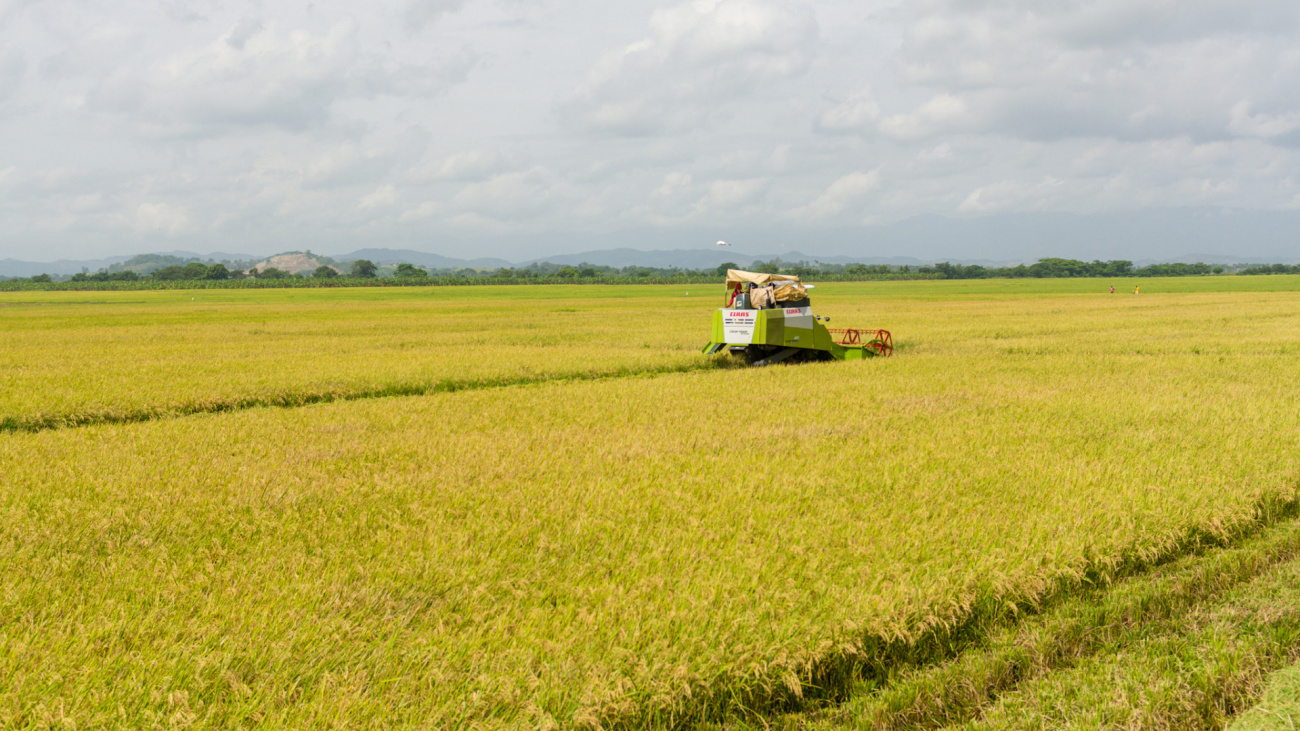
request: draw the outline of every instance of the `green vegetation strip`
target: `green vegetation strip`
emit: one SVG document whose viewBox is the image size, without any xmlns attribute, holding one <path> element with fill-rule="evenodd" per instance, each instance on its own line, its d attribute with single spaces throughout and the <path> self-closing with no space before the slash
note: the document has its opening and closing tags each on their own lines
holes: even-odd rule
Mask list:
<svg viewBox="0 0 1300 731">
<path fill-rule="evenodd" d="M 1300 560 L 1292 559 L 1231 590 L 1218 600 L 1197 607 L 1181 617 L 1138 628 L 1107 644 L 1099 654 L 1081 659 L 1071 667 L 1033 679 L 1003 697 L 980 718 L 955 727 L 966 729 L 1038 728 L 1106 728 L 1217 729 L 1257 697 L 1269 672 L 1295 659 L 1300 643 Z"/>
<path fill-rule="evenodd" d="M 1294 730 L 1300 723 L 1300 665 L 1294 665 L 1272 675 L 1258 704 L 1234 720 L 1229 727 L 1230 731 L 1273 731 Z"/>
<path fill-rule="evenodd" d="M 697 361 L 667 365 L 643 367 L 619 367 L 606 369 L 568 371 L 540 374 L 521 374 L 464 378 L 446 378 L 430 382 L 393 383 L 369 388 L 300 389 L 144 408 L 23 416 L 10 415 L 0 418 L 0 432 L 37 432 L 51 429 L 135 423 L 200 414 L 231 412 L 262 407 L 293 408 L 315 404 L 391 397 L 412 396 L 573 381 L 655 376 L 712 370 L 735 365 L 731 358 L 702 358 Z"/>
<path fill-rule="evenodd" d="M 927 654 L 899 652 L 890 664 L 885 655 L 863 667 L 862 674 L 847 691 L 850 700 L 840 705 L 808 709 L 782 718 L 784 725 L 805 728 L 936 729 L 953 725 L 1055 727 L 1068 724 L 1066 719 L 1029 719 L 1025 700 L 1006 702 L 1005 695 L 1030 682 L 1042 683 L 1055 671 L 1082 665 L 1086 658 L 1119 655 L 1135 647 L 1150 655 L 1164 653 L 1175 659 L 1202 635 L 1223 634 L 1223 626 L 1186 627 L 1197 612 L 1223 598 L 1233 607 L 1243 603 L 1229 595 L 1282 565 L 1300 561 L 1300 524 L 1295 521 L 1297 502 L 1264 505 L 1253 528 L 1273 527 L 1253 536 L 1248 523 L 1237 527 L 1233 535 L 1190 535 L 1181 556 L 1173 555 L 1146 563 L 1130 562 L 1122 570 L 1095 574 L 1075 587 L 1065 587 L 1036 606 L 1017 606 L 1024 618 L 1016 623 L 1017 610 L 988 613 L 988 636 L 948 644 L 951 662 L 925 663 L 944 652 L 938 644 Z M 1258 689 L 1265 674 L 1286 660 L 1300 635 L 1300 612 L 1280 613 L 1256 628 L 1245 627 L 1246 641 L 1231 643 L 1223 652 L 1240 655 L 1237 668 L 1217 668 L 1212 657 L 1184 668 L 1190 683 L 1179 698 L 1160 698 L 1155 703 L 1167 717 L 1160 724 L 1146 718 L 1143 726 L 1220 728 L 1229 714 L 1242 708 Z M 997 703 L 1019 709 L 1019 715 L 1000 724 L 983 717 Z M 757 716 L 735 725 L 769 727 L 774 719 Z"/>
<path fill-rule="evenodd" d="M 571 266 L 541 263 L 522 268 L 500 268 L 494 271 L 465 268 L 428 271 L 408 263 L 383 268 L 394 276 L 378 277 L 379 267 L 367 260 L 356 260 L 350 267 L 352 276 L 340 276 L 341 262 L 306 254 L 322 266 L 292 274 L 274 267 L 243 269 L 253 262 L 238 263 L 234 272 L 221 263 L 184 262 L 180 257 L 142 255 L 151 261 L 128 262 L 90 274 L 84 272 L 56 282 L 48 273 L 26 278 L 0 279 L 0 291 L 111 289 L 173 289 L 372 286 L 459 286 L 489 284 L 672 284 L 716 282 L 728 269 L 747 268 L 755 271 L 790 274 L 824 281 L 856 281 L 945 279 L 964 280 L 998 278 L 1013 279 L 1136 278 L 1204 276 L 1231 273 L 1246 275 L 1300 274 L 1300 265 L 1213 265 L 1202 263 L 1161 263 L 1135 268 L 1130 260 L 1088 261 L 1048 257 L 1028 266 L 992 267 L 941 262 L 917 267 L 888 265 L 797 263 L 776 260 L 742 265 L 730 262 L 697 270 L 635 266 L 617 267 L 586 264 Z"/>
</svg>

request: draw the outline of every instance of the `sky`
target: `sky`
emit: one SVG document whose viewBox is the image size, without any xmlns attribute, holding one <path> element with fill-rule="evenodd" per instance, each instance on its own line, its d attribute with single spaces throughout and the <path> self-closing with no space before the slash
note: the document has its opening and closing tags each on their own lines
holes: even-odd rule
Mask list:
<svg viewBox="0 0 1300 731">
<path fill-rule="evenodd" d="M 721 238 L 746 251 L 997 259 L 1037 256 L 1144 259 L 1195 252 L 1293 260 L 1300 256 L 1300 3 L 1290 0 L 916 0 L 910 2 L 755 0 L 646 1 L 436 0 L 270 2 L 205 0 L 0 0 L 0 258 L 46 261 L 174 250 L 262 254 L 305 249 L 333 255 L 370 247 L 413 249 L 462 258 L 493 256 L 514 261 L 605 248 L 700 249 Z"/>
</svg>

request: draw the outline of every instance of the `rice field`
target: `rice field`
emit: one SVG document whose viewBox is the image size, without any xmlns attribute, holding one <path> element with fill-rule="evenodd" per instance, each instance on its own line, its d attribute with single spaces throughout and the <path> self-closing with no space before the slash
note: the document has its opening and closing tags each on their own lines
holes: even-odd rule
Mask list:
<svg viewBox="0 0 1300 731">
<path fill-rule="evenodd" d="M 564 287 L 530 287 L 528 300 L 504 286 L 487 293 L 468 287 L 381 292 L 374 290 L 240 292 L 224 290 L 5 294 L 0 305 L 0 330 L 8 346 L 0 352 L 4 386 L 0 393 L 0 423 L 11 429 L 121 421 L 261 405 L 289 405 L 369 396 L 423 393 L 478 385 L 699 367 L 698 350 L 674 336 L 685 329 L 693 310 L 674 301 L 659 309 L 628 306 L 629 288 L 605 287 L 576 302 L 555 297 Z"/>
<path fill-rule="evenodd" d="M 0 511 L 0 728 L 86 727 L 687 728 L 703 726 L 1084 727 L 1177 717 L 1215 727 L 1256 702 L 1268 670 L 1295 662 L 1285 605 L 1299 485 L 1300 277 L 1144 280 L 1141 295 L 1105 293 L 1106 282 L 902 282 L 827 285 L 814 291 L 814 309 L 836 323 L 892 329 L 894 358 L 742 370 L 700 355 L 717 294 L 678 287 L 565 287 L 161 293 L 7 293 L 1 296 Z M 1082 653 L 1077 642 L 1056 661 L 1037 660 L 981 697 L 922 712 L 903 702 L 912 686 L 956 692 L 972 668 L 999 668 L 999 639 L 1122 605 L 1145 633 L 1091 644 L 1072 678 L 1050 671 Z M 1121 674 L 1179 677 L 1165 662 L 1183 652 L 1182 668 L 1253 662 L 1257 670 L 1220 714 L 1141 716 L 1176 694 L 1128 695 L 1112 716 L 1050 715 L 1051 701 Z M 1181 593 L 1168 589 L 1230 574 L 1236 583 Z M 1246 605 L 1273 634 L 1241 628 Z"/>
</svg>

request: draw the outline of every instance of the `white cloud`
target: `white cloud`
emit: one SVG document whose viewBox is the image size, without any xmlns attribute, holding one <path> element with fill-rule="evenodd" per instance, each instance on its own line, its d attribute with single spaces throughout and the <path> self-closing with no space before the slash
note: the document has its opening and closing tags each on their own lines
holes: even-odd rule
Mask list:
<svg viewBox="0 0 1300 731">
<path fill-rule="evenodd" d="M 945 142 L 933 148 L 921 151 L 918 155 L 918 159 L 926 162 L 942 160 L 951 157 L 952 151 L 950 144 Z"/>
<path fill-rule="evenodd" d="M 710 184 L 708 194 L 704 200 L 700 202 L 698 210 L 712 212 L 716 212 L 754 203 L 758 200 L 768 185 L 767 179 L 757 179 L 729 180 L 714 181 Z"/>
<path fill-rule="evenodd" d="M 381 95 L 390 95 L 402 97 L 434 97 L 442 94 L 454 86 L 465 82 L 473 69 L 483 62 L 478 54 L 462 47 L 437 61 L 423 60 L 417 63 L 404 63 L 378 56 L 370 55 L 363 59 L 351 73 L 349 91 L 351 95 L 361 98 L 371 98 Z"/>
<path fill-rule="evenodd" d="M 679 171 L 674 171 L 665 175 L 662 182 L 659 187 L 654 190 L 654 194 L 658 196 L 673 196 L 683 191 L 692 183 L 693 177 L 689 172 Z"/>
<path fill-rule="evenodd" d="M 922 0 L 904 7 L 907 20 L 899 59 L 907 83 L 936 91 L 928 101 L 909 110 L 884 115 L 877 131 L 895 140 L 909 141 L 959 133 L 973 133 L 1048 140 L 1080 136 L 1111 136 L 1123 139 L 1160 139 L 1186 135 L 1201 139 L 1258 133 L 1288 123 L 1292 92 L 1300 82 L 1300 59 L 1293 50 L 1300 6 L 1277 0 L 1245 0 L 1237 4 L 1208 0 L 1154 0 L 1140 4 L 1118 0 L 1092 0 L 1063 3 L 971 3 L 964 0 Z M 1266 120 L 1233 111 L 1244 95 L 1285 107 Z"/>
<path fill-rule="evenodd" d="M 1296 31 L 1298 19 L 1295 3 L 1286 0 L 1237 0 L 1227 3 L 1216 0 L 1148 0 L 1134 3 L 1123 0 L 1096 0 L 1084 3 L 1035 6 L 1048 33 L 1074 46 L 1109 48 L 1171 43 L 1223 33 L 1287 33 Z"/>
<path fill-rule="evenodd" d="M 143 76 L 128 68 L 112 75 L 93 98 L 100 107 L 132 113 L 151 127 L 170 134 L 189 134 L 242 126 L 268 126 L 299 130 L 326 119 L 333 102 L 348 91 L 347 76 L 357 57 L 357 26 L 353 20 L 338 21 L 323 37 L 304 31 L 281 32 L 274 23 L 265 25 L 245 19 L 203 48 L 174 55 L 150 68 Z"/>
<path fill-rule="evenodd" d="M 347 143 L 335 146 L 329 146 L 319 151 L 301 166 L 301 183 L 304 188 L 311 189 L 346 188 L 365 185 L 373 181 L 386 179 L 401 162 L 403 155 L 400 151 L 389 148 L 367 148 L 361 145 Z M 290 163 L 290 170 L 296 167 L 297 163 Z"/>
<path fill-rule="evenodd" d="M 184 208 L 163 202 L 144 202 L 136 207 L 129 219 L 131 225 L 138 233 L 149 234 L 162 234 L 174 236 L 189 232 L 194 228 L 190 216 Z"/>
<path fill-rule="evenodd" d="M 1228 129 L 1235 134 L 1248 137 L 1273 138 L 1290 134 L 1300 128 L 1300 111 L 1293 111 L 1272 115 L 1259 113 L 1251 114 L 1251 103 L 1243 101 L 1233 107 Z"/>
<path fill-rule="evenodd" d="M 586 83 L 577 90 L 565 107 L 566 114 L 586 128 L 626 135 L 646 135 L 696 127 L 729 102 L 763 90 L 771 84 L 806 73 L 818 49 L 818 29 L 814 16 L 806 7 L 794 9 L 757 0 L 697 0 L 689 3 L 658 9 L 651 15 L 649 37 L 602 56 L 591 69 Z"/>
<path fill-rule="evenodd" d="M 27 65 L 24 56 L 19 50 L 10 49 L 0 54 L 0 103 L 16 95 L 21 85 L 26 72 Z"/>
<path fill-rule="evenodd" d="M 113 71 L 89 97 L 95 109 L 129 114 L 150 131 L 169 136 L 207 136 L 258 127 L 276 128 L 298 133 L 329 120 L 338 101 L 354 98 L 372 98 L 379 95 L 433 96 L 463 81 L 480 59 L 465 49 L 447 54 L 441 61 L 425 59 L 418 63 L 403 62 L 392 56 L 362 53 L 359 25 L 353 17 L 339 19 L 321 34 L 304 29 L 284 30 L 278 22 L 244 17 L 214 40 L 199 48 L 182 51 L 143 67 L 124 66 Z"/>
<path fill-rule="evenodd" d="M 465 6 L 467 0 L 408 0 L 402 17 L 410 30 L 415 31 L 421 30 L 437 21 L 442 16 L 458 11 Z"/>
<path fill-rule="evenodd" d="M 834 133 L 855 132 L 861 133 L 870 131 L 881 115 L 880 107 L 868 88 L 851 93 L 845 100 L 823 113 L 816 125 L 821 130 Z"/>
<path fill-rule="evenodd" d="M 814 221 L 834 217 L 864 203 L 870 194 L 878 189 L 880 185 L 879 169 L 863 172 L 854 172 L 843 176 L 832 182 L 820 196 L 807 205 L 793 211 L 794 216 L 801 219 Z M 857 218 L 864 218 L 865 212 Z"/>
<path fill-rule="evenodd" d="M 455 229 L 463 230 L 478 234 L 498 234 L 507 233 L 518 230 L 517 226 L 508 221 L 474 212 L 453 215 L 445 222 Z"/>
<path fill-rule="evenodd" d="M 387 208 L 396 204 L 398 200 L 398 196 L 397 189 L 392 184 L 387 184 L 362 197 L 358 203 L 358 208 L 362 209 L 383 208 Z"/>
<path fill-rule="evenodd" d="M 28 8 L 37 4 L 36 0 L 0 0 L 0 30 L 5 24 Z"/>
<path fill-rule="evenodd" d="M 454 196 L 453 203 L 461 211 L 500 221 L 525 219 L 535 217 L 546 210 L 553 196 L 550 186 L 542 170 L 533 170 L 497 175 L 483 182 L 466 185 Z"/>
<path fill-rule="evenodd" d="M 300 5 L 246 0 L 163 0 L 156 6 L 42 3 L 0 0 L 0 132 L 13 141 L 0 164 L 0 238 L 11 250 L 65 254 L 99 245 L 105 254 L 151 249 L 166 234 L 169 246 L 201 251 L 239 241 L 249 246 L 345 252 L 377 240 L 414 247 L 497 239 L 498 253 L 526 259 L 558 250 L 671 241 L 676 232 L 715 231 L 702 239 L 796 240 L 805 233 L 837 231 L 860 246 L 862 223 L 931 214 L 963 218 L 1061 211 L 1086 215 L 1210 205 L 1242 211 L 1291 210 L 1300 192 L 1300 7 L 1291 0 L 1069 0 L 1063 1 L 887 0 L 884 5 L 824 0 L 572 0 L 409 0 L 364 4 L 322 0 Z"/>
<path fill-rule="evenodd" d="M 75 197 L 72 202 L 71 209 L 79 212 L 96 211 L 102 209 L 105 203 L 103 194 L 98 192 Z"/>
<path fill-rule="evenodd" d="M 906 114 L 892 115 L 882 120 L 879 125 L 879 132 L 888 137 L 899 140 L 915 140 L 971 126 L 974 120 L 967 102 L 962 98 L 949 94 L 941 94 L 934 97 L 911 113 Z"/>
<path fill-rule="evenodd" d="M 1001 182 L 979 188 L 971 192 L 956 210 L 963 212 L 987 213 L 1005 210 L 1014 204 L 1022 201 L 1023 197 L 1019 195 L 1022 186 L 1011 182 Z"/>
<path fill-rule="evenodd" d="M 419 205 L 403 212 L 399 218 L 400 222 L 407 223 L 427 219 L 437 214 L 443 210 L 443 206 L 437 201 L 424 201 Z"/>
<path fill-rule="evenodd" d="M 513 162 L 517 166 L 519 159 L 522 155 L 510 155 L 502 150 L 492 149 L 471 149 L 446 156 L 419 173 L 419 177 L 429 179 L 463 181 L 479 181 L 506 170 L 508 165 Z"/>
</svg>

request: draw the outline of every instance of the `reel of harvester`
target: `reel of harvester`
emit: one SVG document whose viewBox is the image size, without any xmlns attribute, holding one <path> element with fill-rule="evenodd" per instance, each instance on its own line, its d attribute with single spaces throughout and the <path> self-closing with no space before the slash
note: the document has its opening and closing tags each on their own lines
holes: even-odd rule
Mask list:
<svg viewBox="0 0 1300 731">
<path fill-rule="evenodd" d="M 887 330 L 846 328 L 830 329 L 825 325 L 831 318 L 813 315 L 808 292 L 814 285 L 803 285 L 797 276 L 728 270 L 726 281 L 726 306 L 714 311 L 711 342 L 702 351 L 711 355 L 726 348 L 733 354 L 742 356 L 752 365 L 760 366 L 783 361 L 832 360 L 849 360 L 893 355 L 892 334 Z"/>
<path fill-rule="evenodd" d="M 858 346 L 874 351 L 876 355 L 887 357 L 891 355 L 893 351 L 892 334 L 886 330 L 863 330 L 848 328 L 827 328 L 834 342 L 843 346 Z"/>
</svg>

